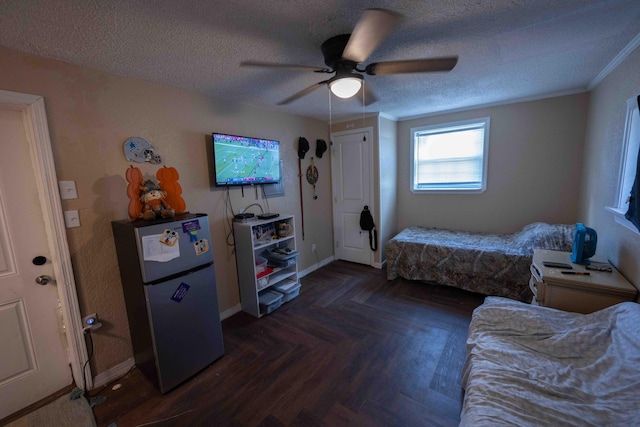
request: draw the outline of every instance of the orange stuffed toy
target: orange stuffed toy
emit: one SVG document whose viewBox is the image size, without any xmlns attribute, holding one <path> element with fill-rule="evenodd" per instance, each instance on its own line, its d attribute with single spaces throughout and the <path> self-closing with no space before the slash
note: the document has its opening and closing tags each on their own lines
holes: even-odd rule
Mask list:
<svg viewBox="0 0 640 427">
<path fill-rule="evenodd" d="M 156 183 L 151 180 L 146 180 L 140 186 L 140 201 L 143 205 L 142 210 L 139 217 L 146 220 L 151 220 L 159 218 L 172 218 L 175 216 L 175 212 L 165 200 L 167 193 L 159 187 Z"/>
<path fill-rule="evenodd" d="M 166 166 L 158 169 L 156 176 L 159 181 L 158 185 L 151 179 L 144 181 L 143 175 L 139 168 L 130 167 L 126 172 L 126 179 L 128 183 L 127 192 L 129 199 L 128 213 L 130 218 L 134 220 L 140 218 L 146 219 L 167 218 L 172 218 L 177 214 L 183 213 L 186 209 L 186 205 L 183 198 L 181 197 L 182 189 L 178 181 L 179 175 L 175 168 Z M 151 194 L 154 189 L 157 193 Z"/>
</svg>

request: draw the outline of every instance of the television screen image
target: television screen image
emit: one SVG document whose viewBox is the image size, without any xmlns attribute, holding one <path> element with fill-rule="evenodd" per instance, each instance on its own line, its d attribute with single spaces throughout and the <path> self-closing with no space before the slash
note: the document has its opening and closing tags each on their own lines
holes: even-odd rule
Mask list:
<svg viewBox="0 0 640 427">
<path fill-rule="evenodd" d="M 213 145 L 215 180 L 217 186 L 265 184 L 278 183 L 280 179 L 279 154 L 279 141 L 217 133 L 213 133 Z"/>
</svg>

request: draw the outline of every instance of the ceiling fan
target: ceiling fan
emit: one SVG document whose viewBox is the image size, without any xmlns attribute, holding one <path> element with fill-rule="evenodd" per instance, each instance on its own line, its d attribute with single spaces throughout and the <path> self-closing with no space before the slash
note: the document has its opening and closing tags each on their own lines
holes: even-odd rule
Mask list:
<svg viewBox="0 0 640 427">
<path fill-rule="evenodd" d="M 369 75 L 376 75 L 449 71 L 454 68 L 458 60 L 457 56 L 437 58 L 378 62 L 369 64 L 363 68 L 359 68 L 387 36 L 397 27 L 401 20 L 401 15 L 391 11 L 382 9 L 366 9 L 351 34 L 345 34 L 332 37 L 324 42 L 321 46 L 324 61 L 328 68 L 320 68 L 311 66 L 254 61 L 242 61 L 241 66 L 276 68 L 321 73 L 334 74 L 334 76 L 310 86 L 279 102 L 278 105 L 284 105 L 292 102 L 310 93 L 326 84 L 335 95 L 342 98 L 349 98 L 358 93 L 363 85 L 364 77 L 362 73 Z M 367 106 L 377 100 L 375 96 L 366 85 L 364 101 Z"/>
</svg>

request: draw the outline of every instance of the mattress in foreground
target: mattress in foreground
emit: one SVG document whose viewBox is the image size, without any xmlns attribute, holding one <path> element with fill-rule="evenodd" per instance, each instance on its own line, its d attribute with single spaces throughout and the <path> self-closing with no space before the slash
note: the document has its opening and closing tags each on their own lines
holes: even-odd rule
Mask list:
<svg viewBox="0 0 640 427">
<path fill-rule="evenodd" d="M 585 315 L 529 305 L 500 297 L 488 297 L 483 304 L 475 310 L 470 326 L 467 347 L 468 356 L 463 374 L 464 399 L 460 426 L 499 426 L 503 425 L 524 426 L 625 426 L 640 425 L 640 304 L 625 302 L 594 313 Z"/>
</svg>

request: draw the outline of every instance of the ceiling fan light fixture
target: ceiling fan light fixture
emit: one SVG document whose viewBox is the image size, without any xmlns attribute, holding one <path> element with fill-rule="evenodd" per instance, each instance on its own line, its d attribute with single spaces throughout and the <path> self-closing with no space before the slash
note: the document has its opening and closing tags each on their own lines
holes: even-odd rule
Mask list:
<svg viewBox="0 0 640 427">
<path fill-rule="evenodd" d="M 332 93 L 338 97 L 344 99 L 349 98 L 353 96 L 359 91 L 362 86 L 362 76 L 356 77 L 345 77 L 339 78 L 329 83 L 329 87 Z"/>
</svg>

